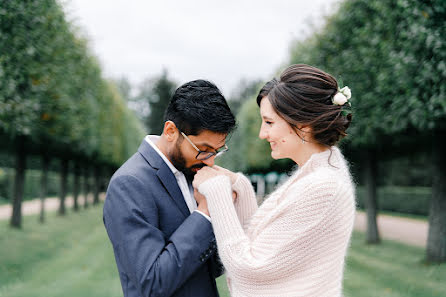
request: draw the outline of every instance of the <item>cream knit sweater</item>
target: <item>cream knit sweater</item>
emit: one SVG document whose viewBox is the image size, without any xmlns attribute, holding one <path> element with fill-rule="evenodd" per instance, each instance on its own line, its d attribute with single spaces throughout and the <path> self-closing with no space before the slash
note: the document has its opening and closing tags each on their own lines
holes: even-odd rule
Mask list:
<svg viewBox="0 0 446 297">
<path fill-rule="evenodd" d="M 281 186 L 265 200 L 261 207 L 257 206 L 254 192 L 248 179 L 240 174 L 232 188 L 238 193 L 238 200 L 233 204 L 230 180 L 227 176 L 216 176 L 199 185 L 199 191 L 206 196 L 221 259 L 226 269 L 229 289 L 233 297 L 260 297 L 267 296 L 276 297 L 299 296 L 336 297 L 341 295 L 344 261 L 352 230 L 355 210 L 354 187 L 346 162 L 338 148 L 332 147 L 331 149 L 314 155 Z"/>
</svg>

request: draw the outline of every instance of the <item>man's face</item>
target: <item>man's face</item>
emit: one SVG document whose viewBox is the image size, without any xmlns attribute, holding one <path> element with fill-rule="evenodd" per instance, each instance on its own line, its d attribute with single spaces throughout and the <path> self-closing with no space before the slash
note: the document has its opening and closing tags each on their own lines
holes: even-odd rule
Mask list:
<svg viewBox="0 0 446 297">
<path fill-rule="evenodd" d="M 205 166 L 214 166 L 215 156 L 205 160 L 197 160 L 196 157 L 198 152 L 180 133 L 174 148 L 168 156 L 173 165 L 186 176 L 187 179 L 191 181 L 198 170 Z M 215 133 L 208 130 L 205 130 L 197 135 L 189 135 L 187 136 L 197 147 L 201 151 L 213 152 L 225 146 L 226 134 Z"/>
</svg>

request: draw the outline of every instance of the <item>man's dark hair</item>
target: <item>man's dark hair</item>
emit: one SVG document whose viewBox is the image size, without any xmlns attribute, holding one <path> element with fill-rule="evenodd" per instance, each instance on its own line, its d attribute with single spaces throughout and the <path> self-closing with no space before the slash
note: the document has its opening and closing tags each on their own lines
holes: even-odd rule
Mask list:
<svg viewBox="0 0 446 297">
<path fill-rule="evenodd" d="M 211 82 L 204 80 L 196 80 L 184 84 L 177 88 L 168 106 L 165 115 L 165 121 L 170 121 L 174 122 L 178 129 L 188 135 L 197 135 L 204 130 L 208 130 L 217 133 L 228 134 L 235 128 L 235 119 L 224 97 L 216 86 Z"/>
</svg>

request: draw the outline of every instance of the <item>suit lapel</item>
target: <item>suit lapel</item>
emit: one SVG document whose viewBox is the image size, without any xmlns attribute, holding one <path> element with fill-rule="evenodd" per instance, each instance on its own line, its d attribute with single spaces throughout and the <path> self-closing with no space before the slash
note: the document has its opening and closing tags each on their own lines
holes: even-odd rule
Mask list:
<svg viewBox="0 0 446 297">
<path fill-rule="evenodd" d="M 143 141 L 138 150 L 153 168 L 157 169 L 157 175 L 161 183 L 167 191 L 179 209 L 184 215 L 186 217 L 190 215 L 190 212 L 185 201 L 176 179 L 174 175 L 168 166 L 155 150 L 144 140 Z"/>
<path fill-rule="evenodd" d="M 190 212 L 185 201 L 185 200 L 174 175 L 168 166 L 164 164 L 166 166 L 161 166 L 157 173 L 158 176 L 161 182 L 169 193 L 171 197 L 181 211 L 186 217 L 190 215 Z"/>
</svg>

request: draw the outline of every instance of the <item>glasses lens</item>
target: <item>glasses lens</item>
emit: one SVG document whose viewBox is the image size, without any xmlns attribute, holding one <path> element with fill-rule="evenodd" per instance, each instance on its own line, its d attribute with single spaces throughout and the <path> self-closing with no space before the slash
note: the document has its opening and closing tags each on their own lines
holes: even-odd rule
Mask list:
<svg viewBox="0 0 446 297">
<path fill-rule="evenodd" d="M 201 160 L 205 160 L 210 158 L 214 156 L 219 156 L 224 153 L 228 151 L 228 147 L 226 145 L 225 147 L 221 149 L 216 152 L 200 152 L 196 158 L 196 159 Z"/>
<path fill-rule="evenodd" d="M 200 152 L 196 158 L 198 160 L 206 160 L 212 157 L 212 156 L 216 155 L 216 153 L 210 152 Z"/>
</svg>

